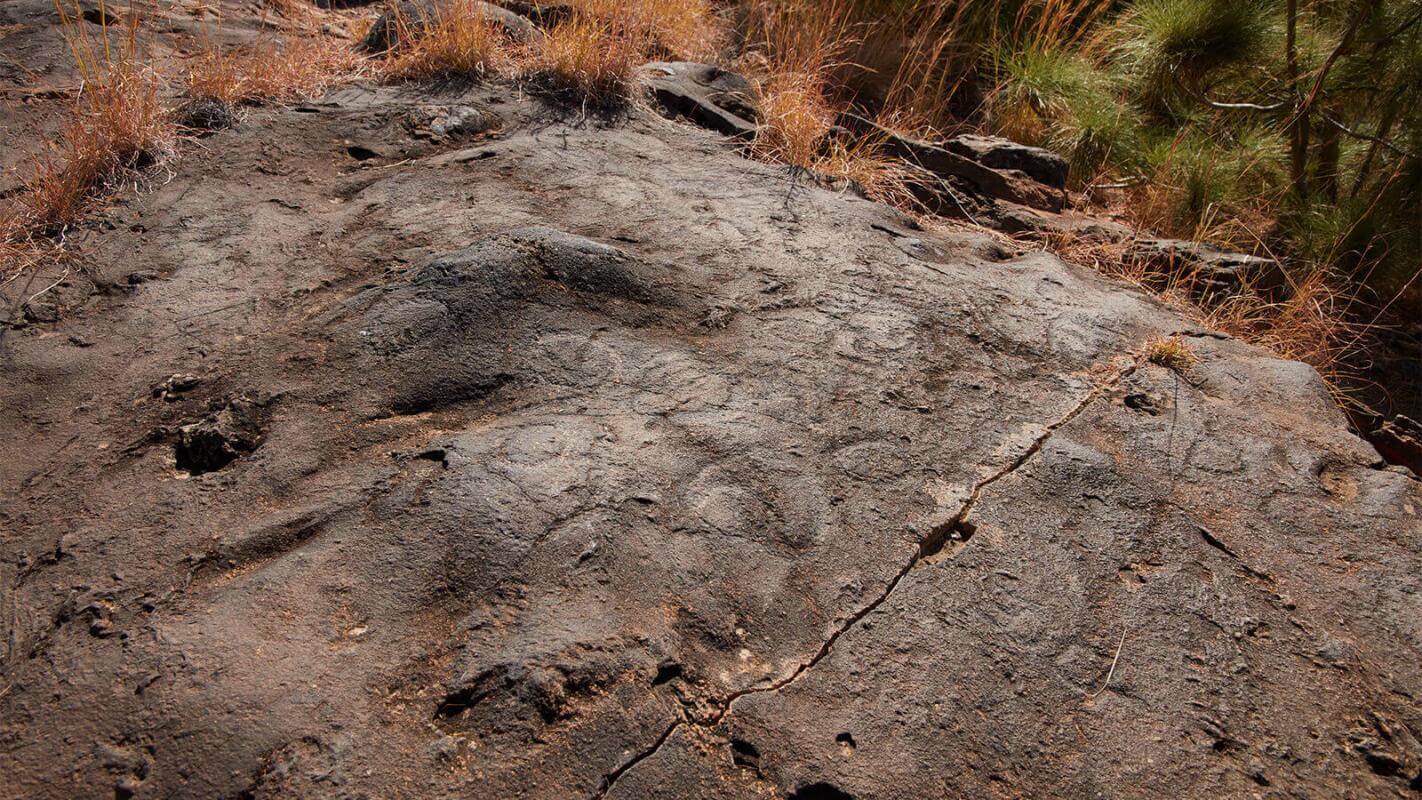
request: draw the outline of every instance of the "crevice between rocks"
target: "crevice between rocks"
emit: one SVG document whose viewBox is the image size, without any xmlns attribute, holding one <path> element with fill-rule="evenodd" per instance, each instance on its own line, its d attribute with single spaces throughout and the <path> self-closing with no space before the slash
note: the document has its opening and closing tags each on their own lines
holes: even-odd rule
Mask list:
<svg viewBox="0 0 1422 800">
<path fill-rule="evenodd" d="M 824 641 L 812 657 L 802 663 L 789 675 L 768 684 L 741 689 L 714 703 L 715 711 L 702 719 L 692 719 L 683 708 L 678 718 L 649 746 L 639 751 L 604 776 L 591 800 L 600 800 L 609 794 L 620 778 L 639 764 L 655 755 L 681 726 L 689 724 L 715 729 L 730 714 L 735 703 L 746 696 L 777 692 L 794 683 L 829 655 L 837 641 L 890 599 L 905 578 L 922 563 L 935 563 L 952 542 L 960 545 L 952 549 L 950 557 L 960 551 L 977 529 L 968 518 L 987 489 L 1022 468 L 1038 454 L 1057 431 L 1081 415 L 1091 404 L 1138 370 L 1143 360 L 1141 354 L 1131 353 L 1131 362 L 1094 386 L 1090 392 L 1063 415 L 1053 422 L 1020 454 L 1008 464 L 975 484 L 969 495 L 952 518 L 932 529 L 919 543 L 910 559 L 898 570 L 877 596 L 843 621 Z"/>
</svg>

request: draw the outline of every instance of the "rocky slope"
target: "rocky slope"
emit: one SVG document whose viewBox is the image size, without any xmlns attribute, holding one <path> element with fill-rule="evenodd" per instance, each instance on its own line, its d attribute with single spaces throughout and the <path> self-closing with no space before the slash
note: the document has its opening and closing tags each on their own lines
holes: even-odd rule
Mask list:
<svg viewBox="0 0 1422 800">
<path fill-rule="evenodd" d="M 586 797 L 1415 797 L 1422 786 L 1422 484 L 1353 436 L 1312 370 L 1196 328 L 1143 295 L 986 232 L 918 230 L 887 208 L 791 180 L 783 170 L 745 160 L 718 135 L 637 110 L 616 126 L 564 118 L 505 84 L 457 92 L 355 86 L 299 108 L 258 112 L 178 162 L 169 181 L 111 212 L 79 245 L 87 275 L 61 286 L 63 316 L 8 335 L 0 397 L 1 770 L 4 797 Z M 1180 333 L 1200 362 L 1178 373 L 1145 358 L 1151 340 Z"/>
</svg>

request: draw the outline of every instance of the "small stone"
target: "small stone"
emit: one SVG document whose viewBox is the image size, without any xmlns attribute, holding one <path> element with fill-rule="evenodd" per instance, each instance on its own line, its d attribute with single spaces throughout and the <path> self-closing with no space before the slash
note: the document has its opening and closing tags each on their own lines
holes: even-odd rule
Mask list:
<svg viewBox="0 0 1422 800">
<path fill-rule="evenodd" d="M 690 62 L 657 62 L 642 67 L 642 79 L 652 96 L 669 116 L 684 117 L 697 124 L 728 136 L 749 137 L 756 133 L 756 120 L 760 114 L 751 85 L 743 76 L 712 65 Z"/>
<path fill-rule="evenodd" d="M 445 736 L 431 744 L 430 749 L 432 754 L 437 758 L 444 761 L 450 761 L 456 758 L 459 754 L 460 744 L 460 740 L 453 736 Z"/>
<path fill-rule="evenodd" d="M 174 374 L 153 388 L 153 396 L 159 397 L 168 402 L 173 402 L 179 400 L 183 394 L 192 390 L 201 384 L 201 377 L 189 374 Z"/>
<path fill-rule="evenodd" d="M 51 302 L 31 300 L 23 305 L 23 316 L 26 321 L 33 323 L 53 323 L 58 321 L 60 317 L 58 307 Z"/>
</svg>

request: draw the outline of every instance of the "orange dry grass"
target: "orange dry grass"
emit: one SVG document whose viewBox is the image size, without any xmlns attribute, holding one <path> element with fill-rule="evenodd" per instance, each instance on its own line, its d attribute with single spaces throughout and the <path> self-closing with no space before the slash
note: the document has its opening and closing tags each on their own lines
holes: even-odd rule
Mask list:
<svg viewBox="0 0 1422 800">
<path fill-rule="evenodd" d="M 751 146 L 752 153 L 759 158 L 781 162 L 805 169 L 812 169 L 819 158 L 826 140 L 834 125 L 836 112 L 827 95 L 824 79 L 817 73 L 787 70 L 773 72 L 761 80 L 759 88 L 762 119 Z"/>
<path fill-rule="evenodd" d="M 867 197 L 911 211 L 921 210 L 912 189 L 915 177 L 906 163 L 885 153 L 882 142 L 863 137 L 848 138 L 835 125 L 839 110 L 829 98 L 824 78 L 814 73 L 781 70 L 771 72 L 761 79 L 759 90 L 762 118 L 750 147 L 751 156 L 767 161 L 783 163 L 823 178 L 845 180 L 857 186 Z"/>
<path fill-rule="evenodd" d="M 1343 291 L 1345 283 L 1325 269 L 1317 267 L 1292 282 L 1288 299 L 1270 303 L 1248 288 L 1210 308 L 1204 320 L 1208 326 L 1269 349 L 1284 358 L 1302 361 L 1315 367 L 1335 390 L 1359 355 L 1370 326 L 1350 321 L 1362 304 L 1358 298 Z"/>
<path fill-rule="evenodd" d="M 746 48 L 772 62 L 803 71 L 821 71 L 839 64 L 858 43 L 862 30 L 855 0 L 745 0 L 744 37 Z"/>
<path fill-rule="evenodd" d="M 185 75 L 186 94 L 194 100 L 212 100 L 234 106 L 247 105 L 268 101 L 286 101 L 313 95 L 352 72 L 359 63 L 347 44 L 329 39 L 300 39 L 287 44 L 266 43 L 242 50 L 226 52 L 212 45 L 190 62 Z"/>
<path fill-rule="evenodd" d="M 1361 304 L 1358 298 L 1343 291 L 1344 282 L 1319 267 L 1291 279 L 1286 299 L 1273 299 L 1247 284 L 1229 295 L 1200 294 L 1198 276 L 1188 269 L 1172 270 L 1126 258 L 1126 244 L 1091 242 L 1061 236 L 1047 245 L 1063 259 L 1090 267 L 1143 288 L 1203 326 L 1265 348 L 1284 358 L 1301 361 L 1316 368 L 1341 402 L 1347 402 L 1342 390 L 1367 334 L 1367 326 L 1349 321 Z"/>
<path fill-rule="evenodd" d="M 400 44 L 385 64 L 384 71 L 390 77 L 401 80 L 436 80 L 477 79 L 502 69 L 508 62 L 508 42 L 505 33 L 481 14 L 477 3 L 470 0 L 455 0 L 439 7 L 431 19 L 419 21 L 418 26 L 407 20 L 397 21 Z"/>
<path fill-rule="evenodd" d="M 697 60 L 711 57 L 724 39 L 725 31 L 709 0 L 575 0 L 573 7 L 584 16 L 603 21 L 623 29 L 646 48 L 648 57 L 667 57 L 679 60 Z"/>
<path fill-rule="evenodd" d="M 891 205 L 911 214 L 919 214 L 925 209 L 912 188 L 921 181 L 906 162 L 885 152 L 883 143 L 870 138 L 860 137 L 847 142 L 840 139 L 832 139 L 825 151 L 815 163 L 813 169 L 819 175 L 851 181 L 869 199 Z"/>
<path fill-rule="evenodd" d="M 160 80 L 151 69 L 127 58 L 104 65 L 102 72 L 86 78 L 70 120 L 63 127 L 58 141 L 37 161 L 33 175 L 26 182 L 17 200 L 19 228 L 28 233 L 47 233 L 74 224 L 91 208 L 95 196 L 128 172 L 155 162 L 170 152 L 173 144 L 173 124 L 160 96 Z"/>
<path fill-rule="evenodd" d="M 640 62 L 642 50 L 636 34 L 608 21 L 577 15 L 551 29 L 529 63 L 530 76 L 535 85 L 554 98 L 566 103 L 601 110 L 616 109 L 627 102 L 634 70 Z"/>
<path fill-rule="evenodd" d="M 1181 215 L 1179 208 L 1180 198 L 1187 191 L 1184 187 L 1174 184 L 1167 170 L 1159 169 L 1144 181 L 1123 191 L 1111 202 L 1102 204 L 1104 208 L 1119 215 L 1133 227 L 1173 237 L 1205 242 L 1250 252 L 1262 241 L 1259 232 L 1271 230 L 1276 221 L 1276 213 L 1282 199 L 1280 191 L 1260 192 L 1254 196 L 1235 199 L 1226 205 L 1212 204 L 1195 218 Z"/>
<path fill-rule="evenodd" d="M 161 82 L 156 72 L 144 62 L 138 41 L 138 18 L 132 15 L 125 31 L 106 23 L 95 29 L 80 20 L 79 6 L 68 7 L 57 1 L 55 7 L 81 79 L 71 118 L 62 126 L 59 136 L 35 162 L 34 171 L 7 212 L 0 238 L 12 243 L 59 232 L 78 221 L 92 207 L 96 197 L 129 172 L 159 160 L 171 151 L 175 130 L 161 96 Z"/>
<path fill-rule="evenodd" d="M 62 245 L 48 240 L 28 238 L 8 238 L 8 230 L 0 229 L 0 298 L 12 298 L 12 294 L 6 291 L 12 283 L 24 276 L 34 276 L 41 266 L 59 262 L 63 257 Z M 12 311 L 0 305 L 0 322 L 4 321 L 4 315 Z M 19 299 L 24 300 L 22 287 Z"/>
<path fill-rule="evenodd" d="M 1148 343 L 1146 354 L 1149 361 L 1177 372 L 1183 373 L 1193 366 L 1199 361 L 1197 357 L 1180 336 L 1156 339 Z"/>
</svg>

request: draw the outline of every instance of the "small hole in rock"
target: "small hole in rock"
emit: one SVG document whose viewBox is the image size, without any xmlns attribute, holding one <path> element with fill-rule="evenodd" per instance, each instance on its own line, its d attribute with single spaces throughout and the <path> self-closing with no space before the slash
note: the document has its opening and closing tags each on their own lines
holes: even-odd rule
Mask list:
<svg viewBox="0 0 1422 800">
<path fill-rule="evenodd" d="M 352 158 L 359 161 L 364 161 L 377 159 L 382 157 L 381 153 L 369 147 L 361 145 L 350 145 L 346 149 L 348 155 Z"/>
<path fill-rule="evenodd" d="M 750 769 L 759 769 L 760 754 L 757 748 L 744 740 L 731 739 L 730 746 L 733 764 L 739 767 Z"/>
<path fill-rule="evenodd" d="M 683 668 L 679 663 L 672 661 L 667 661 L 659 665 L 657 673 L 652 682 L 652 686 L 659 686 L 680 678 L 683 673 Z"/>
<path fill-rule="evenodd" d="M 958 519 L 952 527 L 949 538 L 958 541 L 966 542 L 971 539 L 977 530 L 977 526 L 973 523 L 965 519 Z"/>
<path fill-rule="evenodd" d="M 846 755 L 852 754 L 858 745 L 850 732 L 841 732 L 836 736 L 835 741 L 839 744 Z"/>
<path fill-rule="evenodd" d="M 822 781 L 799 788 L 789 796 L 789 800 L 855 800 L 852 795 L 831 784 Z"/>
</svg>

